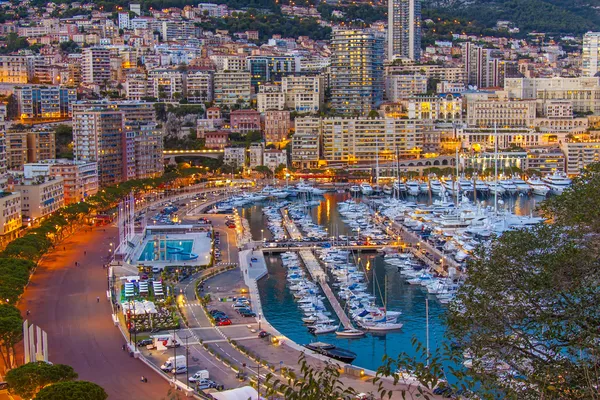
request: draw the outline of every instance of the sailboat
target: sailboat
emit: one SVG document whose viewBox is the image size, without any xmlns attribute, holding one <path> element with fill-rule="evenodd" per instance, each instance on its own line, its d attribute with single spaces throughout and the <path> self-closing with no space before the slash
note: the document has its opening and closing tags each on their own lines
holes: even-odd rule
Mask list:
<svg viewBox="0 0 600 400">
<path fill-rule="evenodd" d="M 337 336 L 350 337 L 361 337 L 365 335 L 364 331 L 351 327 L 353 328 L 349 328 L 341 330 L 336 331 L 335 333 Z M 344 313 L 346 313 L 346 308 L 348 304 L 347 300 L 344 307 Z M 338 328 L 342 326 L 342 324 L 341 319 Z"/>
<path fill-rule="evenodd" d="M 372 331 L 383 331 L 398 330 L 402 328 L 404 324 L 396 322 L 396 317 L 392 316 L 388 316 L 387 309 L 387 278 L 386 276 L 384 287 L 384 291 L 385 295 L 384 300 L 384 307 L 383 312 L 379 318 L 380 319 L 375 319 L 371 322 L 364 322 L 360 323 L 361 327 L 367 330 Z M 375 285 L 375 278 L 374 283 Z"/>
</svg>

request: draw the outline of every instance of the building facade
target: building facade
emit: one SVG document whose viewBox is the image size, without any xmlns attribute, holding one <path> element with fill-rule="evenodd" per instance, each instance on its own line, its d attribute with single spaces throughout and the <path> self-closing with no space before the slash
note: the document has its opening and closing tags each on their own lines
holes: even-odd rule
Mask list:
<svg viewBox="0 0 600 400">
<path fill-rule="evenodd" d="M 600 32 L 587 32 L 583 37 L 582 64 L 582 68 L 583 76 L 590 77 L 594 77 L 600 70 Z"/>
<path fill-rule="evenodd" d="M 89 85 L 102 85 L 109 81 L 111 76 L 110 49 L 99 47 L 89 47 L 83 49 L 81 62 L 82 64 L 82 83 Z"/>
<path fill-rule="evenodd" d="M 331 58 L 331 105 L 334 110 L 340 113 L 350 115 L 365 115 L 375 108 L 382 102 L 384 85 L 383 74 L 383 36 L 378 32 L 373 32 L 366 30 L 335 30 L 332 35 L 331 44 L 332 53 Z"/>
<path fill-rule="evenodd" d="M 415 61 L 419 61 L 421 49 L 421 2 L 418 0 L 388 0 L 388 59 L 401 58 Z"/>
<path fill-rule="evenodd" d="M 53 177 L 49 178 L 38 178 L 30 180 L 25 179 L 23 182 L 14 186 L 14 190 L 20 193 L 21 199 L 21 210 L 24 218 L 27 218 L 33 221 L 51 214 L 64 206 L 64 192 L 62 178 L 58 177 Z"/>
<path fill-rule="evenodd" d="M 286 140 L 291 128 L 290 111 L 267 111 L 264 115 L 265 125 L 264 132 L 265 140 L 268 142 L 280 142 Z"/>
<path fill-rule="evenodd" d="M 18 113 L 21 119 L 31 119 L 38 118 L 42 119 L 67 118 L 71 117 L 72 105 L 77 99 L 77 94 L 76 89 L 59 86 L 24 86 L 20 87 L 15 87 L 14 92 L 18 105 Z"/>
<path fill-rule="evenodd" d="M 239 102 L 249 103 L 251 99 L 251 76 L 249 72 L 239 71 L 222 71 L 214 73 L 214 100 L 216 104 L 231 106 Z"/>
</svg>

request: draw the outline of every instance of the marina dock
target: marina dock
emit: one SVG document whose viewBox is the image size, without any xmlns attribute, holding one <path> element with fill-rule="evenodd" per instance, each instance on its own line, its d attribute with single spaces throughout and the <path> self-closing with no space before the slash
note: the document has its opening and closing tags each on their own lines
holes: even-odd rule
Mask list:
<svg viewBox="0 0 600 400">
<path fill-rule="evenodd" d="M 298 229 L 296 225 L 289 217 L 286 208 L 281 208 L 280 211 L 282 215 L 283 219 L 283 224 L 289 236 L 292 240 L 302 240 L 303 236 L 299 229 Z"/>
<path fill-rule="evenodd" d="M 327 282 L 327 276 L 321 265 L 313 253 L 308 250 L 301 250 L 299 254 L 314 281 L 319 283 L 332 308 L 334 310 L 345 329 L 354 329 L 354 328 L 349 318 L 344 311 L 335 295 Z"/>
</svg>

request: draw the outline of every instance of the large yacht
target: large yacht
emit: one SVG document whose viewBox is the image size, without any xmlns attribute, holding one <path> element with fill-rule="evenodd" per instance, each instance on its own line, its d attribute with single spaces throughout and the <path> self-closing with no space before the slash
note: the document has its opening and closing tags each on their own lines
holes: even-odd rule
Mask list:
<svg viewBox="0 0 600 400">
<path fill-rule="evenodd" d="M 554 173 L 543 178 L 542 177 L 542 181 L 549 187 L 552 194 L 560 194 L 571 185 L 571 178 L 570 180 L 564 172 L 555 171 Z"/>
<path fill-rule="evenodd" d="M 508 179 L 498 180 L 499 185 L 508 193 L 512 195 L 516 193 L 517 191 L 517 187 L 512 180 Z"/>
<path fill-rule="evenodd" d="M 550 188 L 541 180 L 537 177 L 533 176 L 527 182 L 527 183 L 531 188 L 532 191 L 535 195 L 546 196 L 550 190 Z"/>
<path fill-rule="evenodd" d="M 371 185 L 365 182 L 364 182 L 360 184 L 360 188 L 363 195 L 370 195 L 373 193 L 373 189 Z"/>
<path fill-rule="evenodd" d="M 514 176 L 513 175 L 512 180 L 516 187 L 518 192 L 526 194 L 530 192 L 531 190 L 531 186 L 520 177 L 518 176 Z"/>
<path fill-rule="evenodd" d="M 420 185 L 418 181 L 414 180 L 410 180 L 406 182 L 406 186 L 408 191 L 408 194 L 412 196 L 417 196 L 420 192 Z"/>
</svg>

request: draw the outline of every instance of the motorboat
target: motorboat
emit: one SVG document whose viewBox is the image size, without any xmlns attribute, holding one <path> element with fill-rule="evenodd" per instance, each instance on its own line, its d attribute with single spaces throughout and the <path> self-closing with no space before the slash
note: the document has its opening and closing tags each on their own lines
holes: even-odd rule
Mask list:
<svg viewBox="0 0 600 400">
<path fill-rule="evenodd" d="M 352 195 L 357 195 L 361 193 L 361 187 L 357 185 L 353 185 L 350 187 L 350 191 Z"/>
<path fill-rule="evenodd" d="M 387 185 L 384 185 L 383 188 L 383 193 L 387 195 L 392 195 L 393 192 L 393 188 Z"/>
<path fill-rule="evenodd" d="M 542 180 L 550 189 L 551 194 L 562 194 L 564 190 L 570 187 L 572 181 L 567 176 L 564 172 L 555 171 L 553 174 L 545 176 Z"/>
<path fill-rule="evenodd" d="M 409 195 L 413 196 L 417 196 L 420 192 L 420 184 L 418 181 L 414 180 L 410 180 L 406 182 L 406 184 L 407 190 Z"/>
<path fill-rule="evenodd" d="M 545 196 L 550 192 L 550 188 L 541 180 L 537 177 L 533 176 L 527 182 L 530 187 L 532 192 L 536 195 Z"/>
<path fill-rule="evenodd" d="M 323 324 L 318 324 L 308 327 L 309 332 L 315 335 L 330 333 L 331 333 L 337 330 L 338 326 L 337 325 Z"/>
<path fill-rule="evenodd" d="M 496 194 L 500 196 L 504 195 L 506 192 L 505 188 L 501 186 L 498 182 L 491 182 L 487 185 L 489 186 L 489 190 L 491 194 Z"/>
<path fill-rule="evenodd" d="M 518 190 L 517 187 L 512 180 L 508 179 L 502 179 L 504 180 L 499 180 L 498 183 L 505 191 L 511 195 L 515 194 Z"/>
<path fill-rule="evenodd" d="M 518 176 L 513 176 L 512 178 L 512 182 L 514 183 L 516 187 L 518 192 L 526 194 L 530 192 L 531 190 L 531 186 L 521 178 Z"/>
<path fill-rule="evenodd" d="M 444 189 L 440 181 L 436 179 L 433 179 L 429 181 L 429 185 L 432 193 L 436 195 L 440 195 Z"/>
<path fill-rule="evenodd" d="M 362 182 L 360 186 L 360 191 L 361 191 L 363 195 L 370 195 L 373 193 L 373 189 L 371 185 L 365 182 Z"/>
<path fill-rule="evenodd" d="M 304 347 L 317 353 L 337 360 L 346 363 L 352 363 L 355 359 L 357 357 L 356 353 L 349 350 L 343 349 L 331 344 L 320 342 L 314 342 L 316 343 L 305 344 Z"/>
<path fill-rule="evenodd" d="M 349 328 L 351 329 L 346 329 L 339 331 L 335 332 L 337 336 L 350 337 L 361 337 L 365 335 L 365 332 L 361 330 L 357 329 Z"/>
</svg>

